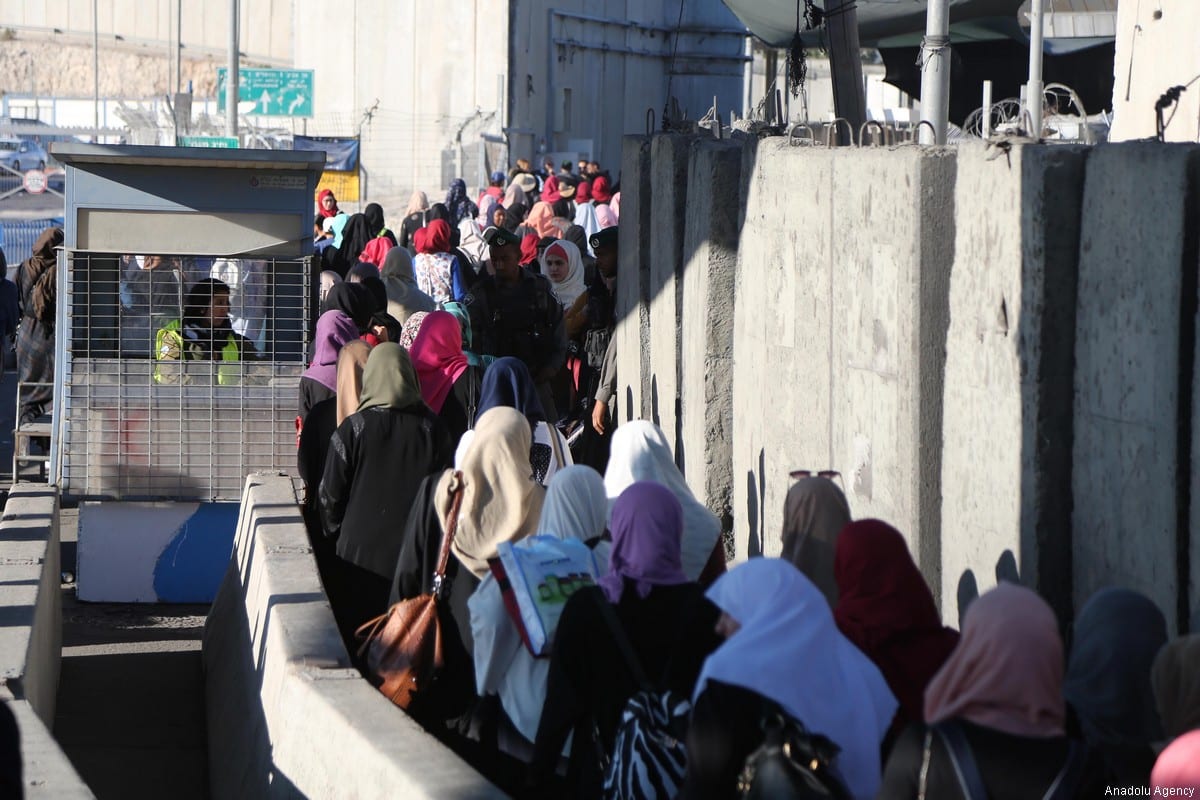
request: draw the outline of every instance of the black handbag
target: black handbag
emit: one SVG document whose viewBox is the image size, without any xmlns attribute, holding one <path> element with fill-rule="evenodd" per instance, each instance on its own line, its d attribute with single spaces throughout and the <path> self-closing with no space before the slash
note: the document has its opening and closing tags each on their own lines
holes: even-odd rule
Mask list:
<svg viewBox="0 0 1200 800">
<path fill-rule="evenodd" d="M 789 717 L 781 709 L 763 714 L 762 726 L 764 738 L 762 745 L 748 756 L 738 781 L 739 796 L 745 800 L 849 800 L 849 793 L 831 769 L 841 748 L 825 736 L 809 733 L 802 724 Z"/>
</svg>

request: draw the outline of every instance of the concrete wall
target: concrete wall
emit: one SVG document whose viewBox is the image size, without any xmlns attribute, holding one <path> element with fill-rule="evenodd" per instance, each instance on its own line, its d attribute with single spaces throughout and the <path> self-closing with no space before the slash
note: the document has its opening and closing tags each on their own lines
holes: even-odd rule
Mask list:
<svg viewBox="0 0 1200 800">
<path fill-rule="evenodd" d="M 1016 148 L 1009 158 L 996 158 L 982 144 L 959 146 L 955 195 L 956 231 L 946 360 L 942 481 L 942 599 L 946 617 L 956 624 L 966 603 L 1004 578 L 1020 577 L 1038 589 L 1064 617 L 1071 607 L 1070 564 L 1070 506 L 1062 500 L 1070 494 L 1072 390 L 1080 216 L 1086 148 Z"/>
<path fill-rule="evenodd" d="M 1187 622 L 1189 507 L 1193 470 L 1191 438 L 1195 361 L 1196 272 L 1200 265 L 1195 197 L 1200 159 L 1198 146 L 1139 144 L 1096 148 L 1089 156 L 1084 190 L 1076 338 L 1074 469 L 1074 594 L 1078 605 L 1097 589 L 1112 582 L 1136 588 L 1156 600 L 1170 621 Z M 1114 202 L 1114 198 L 1138 198 L 1133 202 Z"/>
<path fill-rule="evenodd" d="M 185 57 L 228 51 L 229 3 L 179 1 L 175 0 L 98 0 L 97 26 L 103 47 L 112 44 L 114 36 L 121 36 L 125 43 L 161 48 L 164 53 L 164 73 L 167 47 L 177 36 L 177 7 L 182 13 L 182 38 Z M 288 66 L 293 54 L 293 0 L 240 0 L 240 48 L 251 61 Z M 64 35 L 85 36 L 90 44 L 93 27 L 92 0 L 0 0 L 0 27 L 47 32 L 57 28 Z"/>
<path fill-rule="evenodd" d="M 322 588 L 290 477 L 255 473 L 247 478 L 233 559 L 206 623 L 203 650 L 206 679 L 211 794 L 215 797 L 339 797 L 488 798 L 504 796 L 362 679 L 350 663 Z"/>
<path fill-rule="evenodd" d="M 61 657 L 62 614 L 61 609 L 58 494 L 55 486 L 18 484 L 11 490 L 0 521 L 0 701 L 7 702 L 17 718 L 21 741 L 25 795 L 31 798 L 89 798 L 93 796 L 50 734 L 54 718 Z"/>
<path fill-rule="evenodd" d="M 1197 32 L 1200 28 L 1200 5 L 1192 0 L 1164 0 L 1154 3 L 1134 3 L 1126 1 L 1117 4 L 1117 28 L 1114 71 L 1115 79 L 1112 105 L 1114 118 L 1109 140 L 1116 142 L 1154 137 L 1156 133 L 1155 103 L 1166 90 L 1173 86 L 1188 84 L 1200 71 L 1200 50 L 1197 46 Z M 1166 141 L 1200 142 L 1200 93 L 1194 85 L 1182 94 L 1173 120 L 1166 130 Z"/>
<path fill-rule="evenodd" d="M 625 206 L 618 306 L 618 376 L 631 413 L 663 425 L 694 492 L 729 520 L 737 558 L 778 553 L 789 469 L 838 469 L 854 516 L 884 518 L 903 532 L 948 621 L 957 625 L 964 605 L 1000 580 L 1018 580 L 1042 592 L 1064 622 L 1103 585 L 1131 585 L 1155 599 L 1180 631 L 1195 627 L 1200 612 L 1200 481 L 1196 349 L 1200 231 L 1195 220 L 1198 147 L 1146 144 L 1075 147 L 834 149 L 793 147 L 780 138 L 727 143 L 665 136 L 627 140 Z"/>
</svg>

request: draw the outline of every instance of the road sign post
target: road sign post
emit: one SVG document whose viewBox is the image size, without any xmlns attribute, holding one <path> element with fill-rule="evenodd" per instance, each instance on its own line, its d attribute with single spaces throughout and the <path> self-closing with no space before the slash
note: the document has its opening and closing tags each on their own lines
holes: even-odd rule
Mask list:
<svg viewBox="0 0 1200 800">
<path fill-rule="evenodd" d="M 242 113 L 250 115 L 292 117 L 313 117 L 313 95 L 314 71 L 305 70 L 240 69 L 238 76 L 238 95 L 239 105 L 253 103 L 253 108 Z M 227 69 L 218 67 L 217 85 L 218 113 L 225 113 Z"/>
</svg>

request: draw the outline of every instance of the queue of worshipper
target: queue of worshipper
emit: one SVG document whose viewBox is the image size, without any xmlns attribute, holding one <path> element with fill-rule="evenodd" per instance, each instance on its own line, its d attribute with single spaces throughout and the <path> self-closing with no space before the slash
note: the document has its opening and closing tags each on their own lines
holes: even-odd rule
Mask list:
<svg viewBox="0 0 1200 800">
<path fill-rule="evenodd" d="M 404 605 L 433 594 L 440 623 L 441 660 L 431 684 L 425 675 L 397 704 L 503 790 L 517 797 L 621 797 L 1080 798 L 1141 795 L 1182 796 L 1200 786 L 1200 634 L 1171 640 L 1164 615 L 1147 596 L 1123 587 L 1104 588 L 1082 606 L 1066 636 L 1050 606 L 1031 589 L 1004 581 L 966 606 L 959 631 L 946 625 L 902 531 L 880 519 L 856 519 L 836 473 L 799 471 L 784 501 L 782 528 L 771 555 L 729 564 L 720 519 L 696 497 L 677 465 L 670 438 L 651 421 L 617 422 L 613 298 L 620 261 L 618 227 L 604 225 L 594 202 L 614 197 L 606 176 L 571 182 L 568 164 L 543 176 L 522 169 L 492 178 L 474 203 L 456 182 L 441 209 L 409 207 L 426 222 L 407 238 L 439 242 L 423 269 L 401 236 L 382 261 L 382 300 L 331 277 L 298 401 L 307 523 L 338 625 L 355 665 L 387 694 L 388 677 L 373 648 Z M 395 344 L 374 320 L 380 308 L 403 325 Z M 521 254 L 530 238 L 549 240 L 525 267 Z M 560 572 L 512 573 L 562 561 Z M 475 281 L 458 295 L 455 272 Z"/>
</svg>

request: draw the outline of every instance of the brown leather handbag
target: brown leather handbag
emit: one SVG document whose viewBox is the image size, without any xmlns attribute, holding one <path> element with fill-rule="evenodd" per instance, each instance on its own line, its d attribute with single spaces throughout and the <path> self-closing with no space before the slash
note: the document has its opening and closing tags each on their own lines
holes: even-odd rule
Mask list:
<svg viewBox="0 0 1200 800">
<path fill-rule="evenodd" d="M 455 481 L 458 485 L 442 539 L 438 562 L 434 576 L 432 592 L 397 602 L 383 614 L 363 624 L 356 632 L 356 637 L 365 639 L 358 652 L 359 658 L 364 659 L 369 672 L 379 684 L 379 690 L 401 709 L 408 709 L 416 696 L 430 685 L 443 665 L 442 640 L 438 612 L 449 555 L 456 530 L 463 496 L 462 475 L 457 471 Z"/>
</svg>

